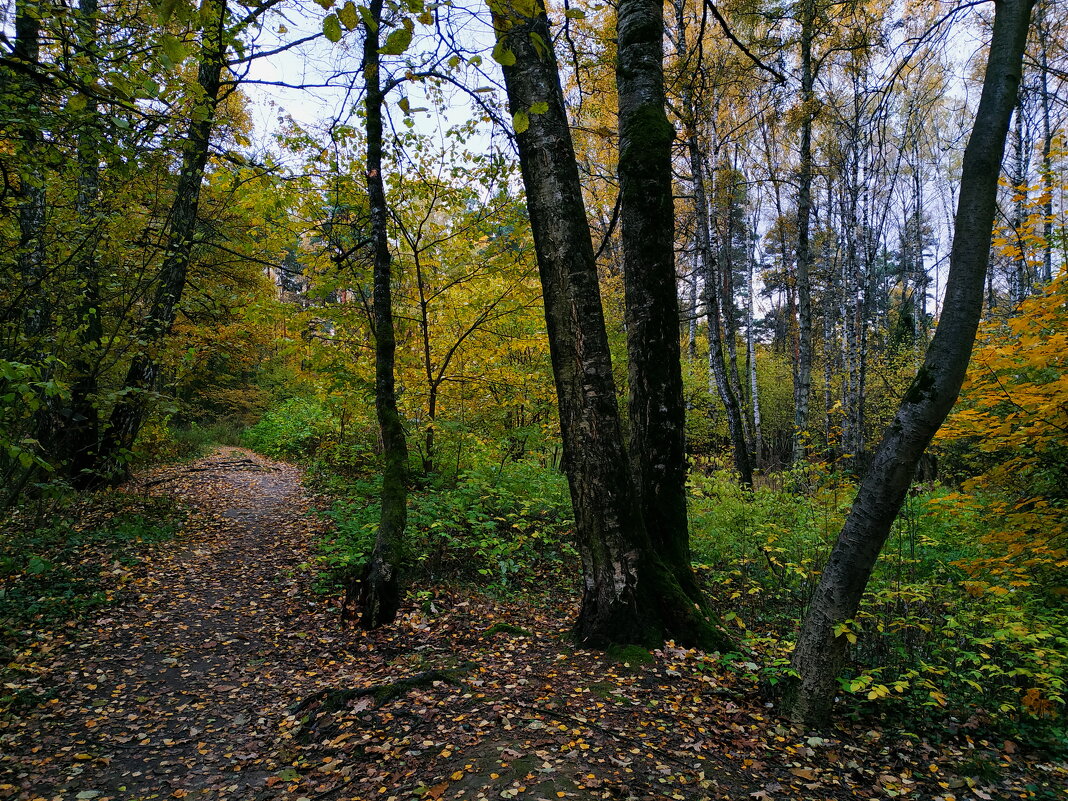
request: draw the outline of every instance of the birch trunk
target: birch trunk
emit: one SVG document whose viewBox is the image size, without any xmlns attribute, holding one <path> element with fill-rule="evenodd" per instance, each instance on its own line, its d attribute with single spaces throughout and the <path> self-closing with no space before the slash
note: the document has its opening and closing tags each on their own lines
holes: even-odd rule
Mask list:
<svg viewBox="0 0 1068 801">
<path fill-rule="evenodd" d="M 799 464 L 805 457 L 811 383 L 812 345 L 811 297 L 810 278 L 811 257 L 809 237 L 812 173 L 812 132 L 814 113 L 814 70 L 812 52 L 815 18 L 814 4 L 810 0 L 802 0 L 800 45 L 801 53 L 801 99 L 802 115 L 798 178 L 797 215 L 796 284 L 798 317 L 797 354 L 794 376 L 794 434 L 792 450 L 792 461 Z"/>
</svg>

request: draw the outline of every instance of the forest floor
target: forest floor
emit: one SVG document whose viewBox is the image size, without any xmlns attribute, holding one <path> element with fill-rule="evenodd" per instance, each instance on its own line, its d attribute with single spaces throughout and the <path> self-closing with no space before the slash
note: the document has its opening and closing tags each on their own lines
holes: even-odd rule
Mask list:
<svg viewBox="0 0 1068 801">
<path fill-rule="evenodd" d="M 191 507 L 190 517 L 176 539 L 153 547 L 127 581 L 126 600 L 78 629 L 65 628 L 16 666 L 52 698 L 19 716 L 0 720 L 0 798 L 57 801 L 160 798 L 319 801 L 323 799 L 740 799 L 833 799 L 898 798 L 947 801 L 1068 797 L 1068 768 L 1030 754 L 1023 744 L 969 737 L 967 729 L 938 744 L 856 723 L 819 735 L 785 726 L 736 672 L 708 670 L 696 654 L 668 647 L 632 664 L 573 647 L 565 636 L 575 611 L 573 599 L 496 599 L 455 588 L 423 592 L 392 626 L 369 634 L 340 623 L 338 599 L 315 592 L 314 541 L 323 523 L 308 514 L 312 505 L 297 468 L 227 447 L 198 462 L 153 470 L 138 476 L 128 490 L 173 496 Z"/>
</svg>

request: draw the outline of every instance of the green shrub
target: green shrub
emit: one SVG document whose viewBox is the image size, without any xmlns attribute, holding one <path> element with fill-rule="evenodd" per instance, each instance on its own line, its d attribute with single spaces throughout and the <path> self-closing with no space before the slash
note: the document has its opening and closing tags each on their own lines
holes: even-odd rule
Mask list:
<svg viewBox="0 0 1068 801">
<path fill-rule="evenodd" d="M 446 578 L 476 581 L 510 589 L 576 559 L 570 537 L 573 523 L 566 477 L 531 460 L 471 469 L 450 484 L 441 483 L 410 492 L 407 534 L 409 564 L 431 581 Z M 337 497 L 327 514 L 335 523 L 334 533 L 322 545 L 322 561 L 331 572 L 341 575 L 361 568 L 370 554 L 379 515 L 378 495 L 380 479 L 335 480 L 325 482 L 325 487 Z"/>
<path fill-rule="evenodd" d="M 841 682 L 855 709 L 895 716 L 904 721 L 943 720 L 947 713 L 977 725 L 993 725 L 1008 734 L 1054 745 L 1065 742 L 1065 680 L 1068 655 L 1068 602 L 1054 585 L 1020 582 L 1018 573 L 1006 571 L 1002 582 L 975 582 L 971 565 L 990 565 L 991 539 L 983 537 L 995 523 L 996 498 L 979 495 L 965 496 L 937 487 L 910 495 L 879 560 L 857 617 L 839 628 L 851 645 L 852 664 Z M 725 620 L 738 626 L 765 664 L 787 670 L 781 651 L 790 645 L 853 496 L 853 487 L 838 476 L 816 472 L 809 476 L 787 477 L 780 486 L 762 486 L 751 492 L 741 489 L 725 474 L 695 475 L 691 481 L 692 550 L 710 589 L 709 596 Z M 799 493 L 798 480 L 809 485 Z"/>
<path fill-rule="evenodd" d="M 321 441 L 330 437 L 335 429 L 334 421 L 328 410 L 316 400 L 307 398 L 292 398 L 271 409 L 254 425 L 245 430 L 242 436 L 243 444 L 267 456 L 274 458 L 305 458 L 314 454 Z"/>
</svg>

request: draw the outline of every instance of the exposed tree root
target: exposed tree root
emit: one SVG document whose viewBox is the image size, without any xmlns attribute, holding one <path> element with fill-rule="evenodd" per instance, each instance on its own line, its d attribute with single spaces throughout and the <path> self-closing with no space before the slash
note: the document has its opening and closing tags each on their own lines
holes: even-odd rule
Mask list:
<svg viewBox="0 0 1068 801">
<path fill-rule="evenodd" d="M 473 670 L 477 665 L 470 661 L 456 668 L 430 670 L 390 682 L 361 688 L 339 689 L 323 689 L 306 697 L 293 707 L 292 714 L 299 715 L 307 710 L 312 710 L 301 723 L 297 733 L 300 739 L 309 739 L 323 717 L 343 709 L 351 701 L 358 698 L 372 697 L 376 708 L 404 695 L 414 689 L 432 686 L 436 681 L 462 687 L 467 687 L 460 678 Z"/>
<path fill-rule="evenodd" d="M 187 474 L 202 472 L 216 472 L 222 470 L 237 470 L 247 472 L 266 472 L 279 471 L 278 467 L 261 464 L 249 459 L 237 459 L 214 462 L 208 462 L 206 466 L 186 468 L 173 474 L 147 482 L 142 487 L 147 488 L 178 479 Z"/>
</svg>

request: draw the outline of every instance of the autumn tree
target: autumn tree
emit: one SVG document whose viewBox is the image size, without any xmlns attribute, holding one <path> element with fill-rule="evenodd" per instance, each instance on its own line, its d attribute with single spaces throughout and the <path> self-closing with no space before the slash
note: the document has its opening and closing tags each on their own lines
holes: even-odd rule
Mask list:
<svg viewBox="0 0 1068 801">
<path fill-rule="evenodd" d="M 633 488 L 628 455 L 623 444 L 593 249 L 565 110 L 559 72 L 543 3 L 492 4 L 498 40 L 497 54 L 503 65 L 509 105 L 516 123 L 518 148 L 541 280 L 565 454 L 584 575 L 583 599 L 575 633 L 588 645 L 603 646 L 613 642 L 658 643 L 667 635 L 688 643 L 711 645 L 719 640 L 709 618 L 654 550 Z M 654 101 L 649 114 L 654 125 L 661 118 Z M 659 14 L 654 14 L 648 27 L 660 31 Z M 665 136 L 662 123 L 655 136 Z"/>
<path fill-rule="evenodd" d="M 1022 57 L 1033 4 L 1032 0 L 1000 0 L 995 7 L 995 18 L 982 93 L 964 159 L 943 313 L 922 365 L 878 447 L 816 589 L 793 654 L 792 665 L 798 676 L 788 695 L 787 710 L 793 719 L 811 724 L 827 719 L 848 646 L 843 629 L 856 613 L 877 558 L 900 509 L 920 457 L 952 407 L 963 382 L 982 310 L 983 293 L 995 213 L 997 184 L 1010 119 L 1019 89 Z"/>
</svg>

